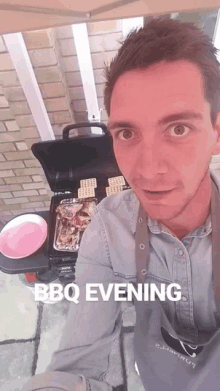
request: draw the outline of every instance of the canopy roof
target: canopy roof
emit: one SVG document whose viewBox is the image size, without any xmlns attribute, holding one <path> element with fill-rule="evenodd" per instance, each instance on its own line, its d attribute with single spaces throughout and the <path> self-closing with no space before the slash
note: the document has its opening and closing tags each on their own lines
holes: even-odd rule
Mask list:
<svg viewBox="0 0 220 391">
<path fill-rule="evenodd" d="M 206 8 L 219 8 L 220 4 L 220 0 L 184 0 L 179 1 L 173 0 L 92 0 L 39 0 L 35 2 L 32 0 L 10 0 L 0 1 L 0 34 L 27 31 L 84 22 L 93 21 L 102 21 L 106 20 L 128 18 L 138 16 L 143 16 L 153 14 L 159 14 L 175 12 L 181 12 Z"/>
</svg>

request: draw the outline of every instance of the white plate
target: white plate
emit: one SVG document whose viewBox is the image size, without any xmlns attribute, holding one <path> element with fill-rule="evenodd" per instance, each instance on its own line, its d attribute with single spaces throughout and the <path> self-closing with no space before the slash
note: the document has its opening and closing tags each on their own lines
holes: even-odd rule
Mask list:
<svg viewBox="0 0 220 391">
<path fill-rule="evenodd" d="M 17 259 L 23 258 L 28 256 L 32 254 L 38 250 L 42 246 L 45 241 L 47 237 L 47 224 L 45 220 L 40 216 L 33 214 L 26 214 L 17 217 L 10 221 L 2 230 L 0 234 L 0 250 L 2 254 L 10 258 Z"/>
</svg>

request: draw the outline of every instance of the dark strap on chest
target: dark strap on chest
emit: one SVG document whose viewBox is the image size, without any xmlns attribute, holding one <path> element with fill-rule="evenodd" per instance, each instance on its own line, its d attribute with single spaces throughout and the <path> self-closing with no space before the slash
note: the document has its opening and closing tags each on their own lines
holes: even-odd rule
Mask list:
<svg viewBox="0 0 220 391">
<path fill-rule="evenodd" d="M 149 245 L 148 228 L 147 223 L 147 219 L 146 214 L 141 205 L 140 204 L 137 222 L 136 232 L 135 243 L 135 250 L 136 268 L 137 272 L 138 282 L 143 283 L 144 283 L 147 272 L 149 261 L 150 254 Z"/>
</svg>

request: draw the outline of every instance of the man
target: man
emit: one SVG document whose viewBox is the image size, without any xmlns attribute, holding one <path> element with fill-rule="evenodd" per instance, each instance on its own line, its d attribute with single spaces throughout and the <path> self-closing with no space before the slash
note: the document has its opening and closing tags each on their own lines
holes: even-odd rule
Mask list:
<svg viewBox="0 0 220 391">
<path fill-rule="evenodd" d="M 144 28 L 128 36 L 106 73 L 105 105 L 109 115 L 109 130 L 113 139 L 114 152 L 120 169 L 132 189 L 104 199 L 98 206 L 97 211 L 83 236 L 77 262 L 76 281 L 80 288 L 80 304 L 71 306 L 59 351 L 55 353 L 47 373 L 33 378 L 24 390 L 49 389 L 68 389 L 102 391 L 112 389 L 103 378 L 108 368 L 108 357 L 112 342 L 120 332 L 120 303 L 111 298 L 107 301 L 87 302 L 85 296 L 85 283 L 103 283 L 105 290 L 111 282 L 137 283 L 137 275 L 145 275 L 145 281 L 156 285 L 178 283 L 181 287 L 182 299 L 177 301 L 136 302 L 137 323 L 135 333 L 135 356 L 145 390 L 158 390 L 161 386 L 165 390 L 205 390 L 212 379 L 211 390 L 219 389 L 218 371 L 215 364 L 220 357 L 220 347 L 218 343 L 218 314 L 213 287 L 212 244 L 214 240 L 213 219 L 216 203 L 211 204 L 216 191 L 220 191 L 220 177 L 215 173 L 209 171 L 211 156 L 220 152 L 220 130 L 219 97 L 220 73 L 213 46 L 203 32 L 189 24 L 169 19 L 157 18 L 149 21 Z M 149 254 L 146 249 L 149 242 Z"/>
</svg>

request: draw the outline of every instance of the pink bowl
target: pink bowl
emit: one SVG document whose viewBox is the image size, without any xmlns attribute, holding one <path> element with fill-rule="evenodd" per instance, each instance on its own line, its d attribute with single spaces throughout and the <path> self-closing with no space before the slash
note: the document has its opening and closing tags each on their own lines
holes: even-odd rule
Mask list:
<svg viewBox="0 0 220 391">
<path fill-rule="evenodd" d="M 38 250 L 42 246 L 45 241 L 47 237 L 47 224 L 45 220 L 41 217 L 37 215 L 31 214 L 26 214 L 17 217 L 9 222 L 3 229 L 0 234 L 0 252 L 7 257 L 17 259 L 26 257 L 32 254 Z"/>
</svg>

